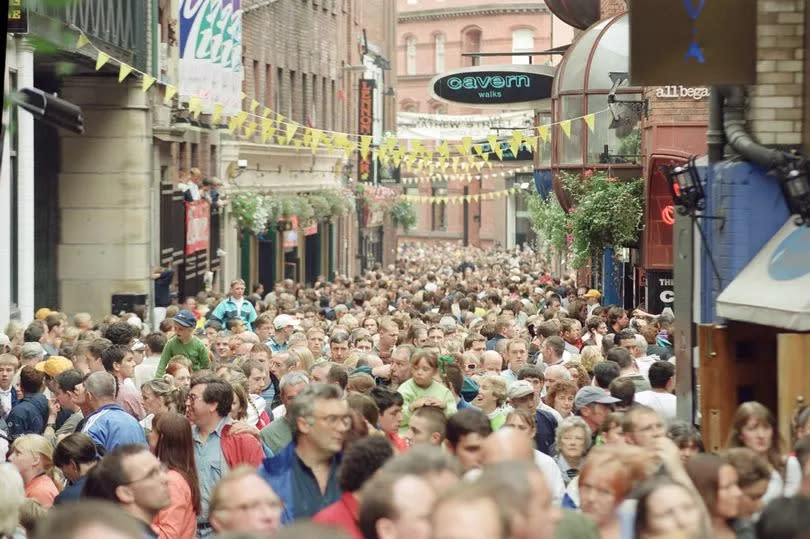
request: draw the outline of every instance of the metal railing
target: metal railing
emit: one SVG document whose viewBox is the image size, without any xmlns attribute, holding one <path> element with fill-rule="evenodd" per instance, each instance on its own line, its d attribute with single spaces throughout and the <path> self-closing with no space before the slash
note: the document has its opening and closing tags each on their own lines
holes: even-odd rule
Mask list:
<svg viewBox="0 0 810 539">
<path fill-rule="evenodd" d="M 26 5 L 31 11 L 75 25 L 87 35 L 101 40 L 115 47 L 131 52 L 134 67 L 145 71 L 148 51 L 147 36 L 148 25 L 146 0 L 27 0 Z"/>
</svg>

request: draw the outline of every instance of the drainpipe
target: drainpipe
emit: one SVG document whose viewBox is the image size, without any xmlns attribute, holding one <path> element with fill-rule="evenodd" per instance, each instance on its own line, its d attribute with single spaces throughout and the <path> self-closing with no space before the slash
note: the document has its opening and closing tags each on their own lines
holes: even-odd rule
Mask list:
<svg viewBox="0 0 810 539">
<path fill-rule="evenodd" d="M 720 116 L 723 120 L 724 131 L 730 147 L 746 160 L 756 164 L 766 170 L 770 170 L 776 167 L 783 166 L 794 160 L 792 155 L 783 151 L 765 147 L 755 141 L 745 128 L 745 100 L 746 96 L 744 88 L 740 86 L 720 86 L 715 89 L 724 105 L 721 105 Z"/>
<path fill-rule="evenodd" d="M 713 164 L 722 161 L 723 157 L 724 146 L 726 141 L 723 126 L 723 97 L 718 88 L 714 87 L 711 91 L 710 96 L 709 115 L 708 122 L 707 137 L 708 155 L 709 163 Z"/>
</svg>

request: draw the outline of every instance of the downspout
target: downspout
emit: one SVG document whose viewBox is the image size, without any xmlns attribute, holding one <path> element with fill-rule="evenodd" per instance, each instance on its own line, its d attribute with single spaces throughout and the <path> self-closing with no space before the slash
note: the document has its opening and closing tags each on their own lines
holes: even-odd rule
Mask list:
<svg viewBox="0 0 810 539">
<path fill-rule="evenodd" d="M 710 98 L 707 137 L 708 155 L 709 163 L 713 164 L 723 160 L 724 146 L 726 141 L 723 126 L 723 97 L 719 89 L 715 87 L 711 89 Z"/>
<path fill-rule="evenodd" d="M 755 164 L 768 171 L 776 167 L 784 166 L 796 158 L 790 154 L 780 150 L 768 148 L 756 142 L 745 128 L 745 103 L 746 95 L 743 86 L 718 86 L 712 94 L 713 104 L 714 104 L 714 93 L 718 94 L 720 101 L 720 110 L 719 115 L 722 120 L 726 138 L 731 149 L 746 160 Z M 711 120 L 716 118 L 709 116 Z"/>
</svg>

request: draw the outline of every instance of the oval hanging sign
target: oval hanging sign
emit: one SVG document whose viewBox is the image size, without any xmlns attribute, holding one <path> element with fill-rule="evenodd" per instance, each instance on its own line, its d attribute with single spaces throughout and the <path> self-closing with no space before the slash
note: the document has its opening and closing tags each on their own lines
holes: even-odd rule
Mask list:
<svg viewBox="0 0 810 539">
<path fill-rule="evenodd" d="M 511 109 L 525 109 L 529 105 L 550 98 L 555 67 L 543 65 L 518 65 L 506 64 L 470 67 L 439 75 L 430 80 L 429 91 L 431 96 L 441 101 L 468 105 L 473 107 Z"/>
</svg>

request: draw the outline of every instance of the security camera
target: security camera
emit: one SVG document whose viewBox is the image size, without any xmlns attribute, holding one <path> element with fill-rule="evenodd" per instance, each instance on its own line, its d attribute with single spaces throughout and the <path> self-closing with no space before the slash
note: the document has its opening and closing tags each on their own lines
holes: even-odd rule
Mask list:
<svg viewBox="0 0 810 539">
<path fill-rule="evenodd" d="M 248 161 L 245 159 L 239 159 L 237 163 L 238 168 L 241 169 L 246 169 L 248 165 Z"/>
</svg>

